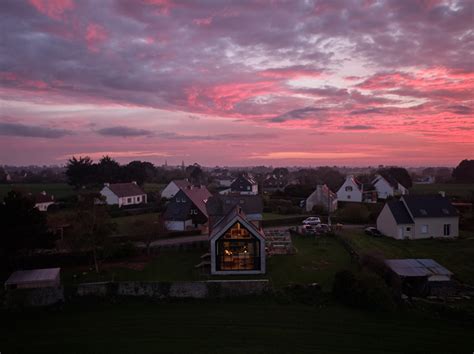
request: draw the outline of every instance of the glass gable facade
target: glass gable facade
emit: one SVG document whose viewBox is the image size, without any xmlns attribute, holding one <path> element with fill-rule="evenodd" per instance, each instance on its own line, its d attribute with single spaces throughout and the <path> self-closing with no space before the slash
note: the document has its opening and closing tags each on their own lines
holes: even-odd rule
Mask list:
<svg viewBox="0 0 474 354">
<path fill-rule="evenodd" d="M 241 270 L 245 271 L 254 270 L 260 270 L 260 263 L 261 249 L 260 240 L 251 234 L 240 222 L 236 222 L 233 226 L 226 231 L 226 233 L 219 238 L 216 243 L 216 270 L 221 271 L 236 271 Z"/>
</svg>

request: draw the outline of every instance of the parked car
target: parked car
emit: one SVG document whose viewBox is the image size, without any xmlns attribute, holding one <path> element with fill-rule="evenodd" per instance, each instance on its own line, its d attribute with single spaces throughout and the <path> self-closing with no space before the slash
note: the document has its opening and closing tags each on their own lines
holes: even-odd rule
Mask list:
<svg viewBox="0 0 474 354">
<path fill-rule="evenodd" d="M 321 223 L 321 221 L 319 217 L 308 217 L 303 221 L 303 225 L 316 225 Z"/>
<path fill-rule="evenodd" d="M 384 235 L 379 231 L 379 230 L 374 227 L 368 227 L 364 230 L 367 235 L 371 236 L 380 237 Z"/>
<path fill-rule="evenodd" d="M 327 233 L 331 231 L 331 227 L 327 224 L 319 224 L 315 226 L 316 230 L 320 233 Z"/>
<path fill-rule="evenodd" d="M 315 226 L 313 225 L 306 224 L 302 226 L 302 233 L 304 234 L 311 235 L 315 235 L 317 232 L 317 230 Z"/>
</svg>

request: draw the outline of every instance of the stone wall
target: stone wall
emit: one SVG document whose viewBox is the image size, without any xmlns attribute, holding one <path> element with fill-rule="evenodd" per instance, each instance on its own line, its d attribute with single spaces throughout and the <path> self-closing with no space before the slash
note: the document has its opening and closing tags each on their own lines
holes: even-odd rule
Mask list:
<svg viewBox="0 0 474 354">
<path fill-rule="evenodd" d="M 126 282 L 86 283 L 78 285 L 76 290 L 71 295 L 80 297 L 87 296 L 103 297 L 124 296 L 141 296 L 159 299 L 174 298 L 191 298 L 198 299 L 207 298 L 248 296 L 253 295 L 259 295 L 269 291 L 270 287 L 268 280 L 221 280 L 188 282 L 184 281 L 178 282 L 138 282 L 132 281 Z"/>
</svg>

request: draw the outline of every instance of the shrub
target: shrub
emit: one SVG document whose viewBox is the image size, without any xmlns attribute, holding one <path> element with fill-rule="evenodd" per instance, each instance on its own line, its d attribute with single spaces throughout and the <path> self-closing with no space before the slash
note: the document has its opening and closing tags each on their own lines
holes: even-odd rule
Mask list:
<svg viewBox="0 0 474 354">
<path fill-rule="evenodd" d="M 356 274 L 350 271 L 346 270 L 336 274 L 332 293 L 336 300 L 346 305 L 359 308 L 375 310 L 392 311 L 395 309 L 395 303 L 390 290 L 385 283 L 380 277 L 373 273 L 365 271 Z"/>
<path fill-rule="evenodd" d="M 338 210 L 337 215 L 337 220 L 341 222 L 349 223 L 364 224 L 368 223 L 370 215 L 369 211 L 365 205 L 360 203 L 349 203 L 342 209 Z"/>
</svg>

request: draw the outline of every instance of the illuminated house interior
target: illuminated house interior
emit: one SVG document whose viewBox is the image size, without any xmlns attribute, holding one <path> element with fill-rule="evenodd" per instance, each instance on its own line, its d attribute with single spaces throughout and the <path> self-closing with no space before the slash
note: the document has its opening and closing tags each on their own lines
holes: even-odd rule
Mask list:
<svg viewBox="0 0 474 354">
<path fill-rule="evenodd" d="M 252 223 L 247 220 L 239 207 L 236 207 L 225 217 L 216 224 L 213 229 L 210 236 L 211 248 L 211 273 L 216 274 L 256 274 L 265 272 L 265 241 L 263 232 L 255 227 Z"/>
</svg>

